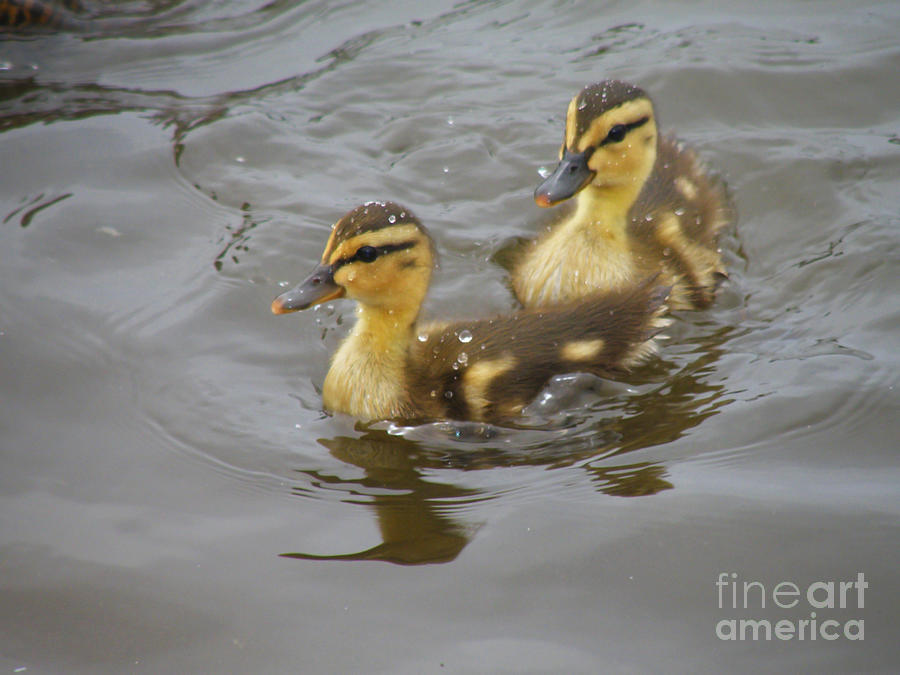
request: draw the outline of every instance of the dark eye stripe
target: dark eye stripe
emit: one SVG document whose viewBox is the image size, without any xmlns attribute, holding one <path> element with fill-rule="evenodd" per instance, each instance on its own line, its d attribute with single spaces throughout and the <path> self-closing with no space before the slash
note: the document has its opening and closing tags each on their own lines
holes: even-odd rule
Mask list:
<svg viewBox="0 0 900 675">
<path fill-rule="evenodd" d="M 621 125 L 616 125 L 610 130 L 610 134 L 599 143 L 597 147 L 602 146 L 610 143 L 619 142 L 624 139 L 628 132 L 643 125 L 649 121 L 649 117 L 644 117 L 632 123 Z M 613 138 L 613 131 L 618 129 L 623 129 L 621 135 L 616 134 L 616 138 Z"/>
<path fill-rule="evenodd" d="M 390 244 L 376 247 L 370 246 L 362 246 L 351 256 L 344 257 L 336 261 L 332 264 L 332 268 L 333 272 L 346 264 L 357 261 L 372 262 L 378 257 L 394 252 L 409 249 L 419 243 L 415 241 L 409 241 L 396 244 Z M 363 249 L 374 249 L 374 257 L 369 253 L 362 256 L 359 255 Z"/>
</svg>

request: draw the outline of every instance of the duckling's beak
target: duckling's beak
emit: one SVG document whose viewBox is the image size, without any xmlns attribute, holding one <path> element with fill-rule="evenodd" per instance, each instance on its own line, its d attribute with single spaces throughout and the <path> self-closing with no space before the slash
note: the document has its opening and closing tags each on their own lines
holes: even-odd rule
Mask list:
<svg viewBox="0 0 900 675">
<path fill-rule="evenodd" d="M 594 179 L 595 173 L 588 166 L 590 151 L 575 153 L 566 149 L 560 162 L 554 171 L 536 190 L 534 194 L 535 202 L 542 207 L 548 207 L 567 199 L 573 196 Z"/>
<path fill-rule="evenodd" d="M 271 309 L 274 314 L 283 314 L 306 309 L 311 306 L 344 296 L 345 289 L 334 282 L 332 265 L 321 264 L 316 267 L 308 278 L 290 290 L 280 295 L 272 302 Z"/>
</svg>

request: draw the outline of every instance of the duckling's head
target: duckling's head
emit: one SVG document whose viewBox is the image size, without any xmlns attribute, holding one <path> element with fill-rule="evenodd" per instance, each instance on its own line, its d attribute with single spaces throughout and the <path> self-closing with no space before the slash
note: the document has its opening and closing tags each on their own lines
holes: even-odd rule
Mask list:
<svg viewBox="0 0 900 675">
<path fill-rule="evenodd" d="M 356 300 L 364 307 L 378 308 L 392 313 L 404 309 L 415 315 L 425 296 L 435 261 L 433 242 L 426 229 L 408 209 L 392 202 L 369 202 L 350 211 L 335 224 L 319 264 L 305 281 L 274 299 L 271 308 L 274 314 L 280 314 L 306 309 L 335 298 L 346 297 Z"/>
<path fill-rule="evenodd" d="M 590 184 L 602 187 L 633 186 L 638 192 L 650 174 L 656 159 L 657 129 L 652 102 L 643 90 L 633 85 L 615 80 L 607 80 L 585 87 L 573 98 L 568 107 L 564 141 L 560 150 L 560 163 L 554 171 L 536 190 L 534 197 L 538 206 L 547 207 L 569 198 Z"/>
</svg>

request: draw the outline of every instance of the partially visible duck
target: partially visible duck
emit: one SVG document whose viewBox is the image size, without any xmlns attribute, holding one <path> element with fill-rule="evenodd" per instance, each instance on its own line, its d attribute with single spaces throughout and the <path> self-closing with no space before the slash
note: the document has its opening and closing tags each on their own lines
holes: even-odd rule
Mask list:
<svg viewBox="0 0 900 675">
<path fill-rule="evenodd" d="M 0 30 L 7 28 L 60 28 L 67 29 L 81 27 L 81 21 L 68 12 L 80 12 L 85 9 L 84 4 L 79 0 L 59 0 L 55 2 L 44 0 L 0 0 Z"/>
</svg>

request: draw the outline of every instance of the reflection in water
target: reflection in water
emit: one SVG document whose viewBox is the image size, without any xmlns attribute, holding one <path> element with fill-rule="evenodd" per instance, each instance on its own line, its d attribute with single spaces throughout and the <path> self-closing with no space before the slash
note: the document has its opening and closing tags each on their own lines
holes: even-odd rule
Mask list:
<svg viewBox="0 0 900 675">
<path fill-rule="evenodd" d="M 226 260 L 229 259 L 236 264 L 240 262 L 238 256 L 239 251 L 249 251 L 247 242 L 251 231 L 259 225 L 261 221 L 254 218 L 251 212 L 251 206 L 248 202 L 241 205 L 242 216 L 241 224 L 235 227 L 225 226 L 228 233 L 228 238 L 223 247 L 215 257 L 214 266 L 217 271 L 221 271 Z M 215 194 L 212 199 L 216 199 Z"/>
<path fill-rule="evenodd" d="M 282 557 L 323 560 L 379 560 L 401 564 L 416 564 L 446 562 L 453 560 L 469 541 L 470 535 L 466 527 L 442 512 L 442 505 L 449 501 L 456 503 L 478 498 L 479 491 L 425 480 L 420 470 L 429 464 L 422 461 L 418 444 L 380 431 L 369 431 L 361 438 L 341 437 L 320 441 L 336 458 L 364 469 L 367 474 L 362 479 L 348 481 L 314 471 L 305 472 L 317 487 L 325 486 L 348 492 L 347 502 L 367 505 L 375 511 L 384 543 L 364 551 L 332 556 L 321 556 L 299 553 L 286 553 Z"/>
<path fill-rule="evenodd" d="M 478 530 L 477 523 L 465 522 L 469 504 L 497 497 L 491 490 L 456 484 L 448 477 L 464 472 L 530 466 L 557 470 L 580 469 L 598 492 L 612 496 L 649 496 L 671 488 L 664 462 L 617 457 L 675 440 L 729 403 L 722 386 L 705 382 L 726 341 L 734 337 L 731 329 L 723 328 L 714 334 L 695 339 L 694 353 L 651 364 L 629 379 L 638 392 L 609 394 L 600 384 L 568 402 L 558 398 L 555 410 L 538 409 L 517 428 L 467 428 L 461 425 L 428 425 L 402 430 L 400 435 L 376 428 L 365 429 L 359 437 L 343 436 L 320 441 L 336 459 L 364 470 L 364 477 L 350 480 L 312 468 L 298 470 L 307 480 L 294 488 L 296 495 L 314 495 L 326 490 L 342 492 L 345 503 L 360 504 L 374 511 L 383 542 L 368 550 L 331 556 L 286 552 L 285 557 L 324 560 L 381 560 L 401 564 L 438 563 L 455 559 Z M 178 89 L 112 86 L 86 74 L 69 83 L 54 68 L 53 58 L 45 60 L 32 53 L 27 39 L 11 38 L 8 65 L 0 81 L 0 133 L 38 124 L 133 112 L 145 114 L 156 124 L 171 131 L 173 163 L 179 170 L 189 134 L 235 113 L 237 109 L 298 92 L 343 64 L 350 63 L 381 39 L 407 31 L 403 25 L 395 24 L 354 35 L 318 58 L 313 67 L 287 78 L 209 95 L 189 96 Z M 296 3 L 278 1 L 252 7 L 235 5 L 232 15 L 211 17 L 197 10 L 209 3 L 173 0 L 156 2 L 86 3 L 77 40 L 68 44 L 67 50 L 90 50 L 116 37 L 127 38 L 139 47 L 151 39 L 199 33 L 217 34 L 239 42 L 253 31 L 267 32 L 278 15 L 296 11 L 298 21 L 304 16 Z M 247 252 L 248 238 L 261 221 L 245 203 L 240 223 L 228 226 L 212 262 L 218 272 Z M 34 211 L 56 205 L 69 194 L 49 194 L 30 199 L 6 217 L 27 226 Z M 187 65 L 221 48 L 214 39 L 206 46 L 197 43 L 192 54 L 178 52 Z M 216 193 L 190 180 L 198 190 L 216 201 Z M 465 15 L 466 4 L 454 10 Z M 447 22 L 452 12 L 436 20 Z M 502 264 L 502 250 L 495 262 Z"/>
<path fill-rule="evenodd" d="M 326 489 L 345 493 L 344 503 L 361 504 L 375 512 L 383 542 L 360 552 L 325 555 L 298 552 L 282 553 L 282 557 L 307 560 L 353 561 L 377 560 L 406 565 L 449 562 L 457 557 L 479 528 L 461 519 L 467 505 L 494 497 L 488 490 L 435 481 L 435 473 L 444 470 L 467 471 L 540 465 L 552 469 L 581 465 L 598 491 L 613 497 L 649 496 L 674 487 L 667 479 L 666 467 L 660 462 L 610 463 L 609 458 L 674 440 L 720 410 L 729 400 L 723 396 L 723 387 L 706 384 L 702 377 L 721 354 L 720 346 L 730 335 L 731 329 L 724 328 L 700 339 L 697 349 L 701 355 L 675 375 L 667 376 L 664 388 L 615 403 L 618 413 L 597 421 L 596 417 L 572 433 L 566 429 L 508 429 L 482 425 L 432 424 L 401 431 L 401 436 L 383 429 L 366 427 L 360 437 L 343 436 L 318 440 L 335 458 L 366 471 L 363 478 L 348 479 L 314 470 L 298 469 L 312 484 L 292 488 L 300 497 Z M 541 440 L 536 443 L 522 443 L 533 436 Z"/>
<path fill-rule="evenodd" d="M 17 207 L 9 213 L 5 215 L 2 222 L 7 223 L 21 214 L 19 219 L 19 223 L 22 228 L 28 227 L 34 219 L 40 212 L 65 200 L 73 196 L 73 193 L 68 192 L 60 195 L 50 196 L 41 193 L 32 198 L 25 198 L 22 205 Z"/>
<path fill-rule="evenodd" d="M 239 11 L 233 16 L 218 17 L 202 22 L 190 21 L 191 12 L 202 10 L 207 3 L 197 0 L 120 0 L 114 3 L 101 0 L 6 0 L 0 3 L 0 29 L 26 34 L 41 31 L 59 31 L 93 35 L 106 35 L 133 36 L 145 38 L 184 33 L 198 33 L 252 28 L 262 20 L 268 20 L 294 8 L 295 2 L 284 0 L 265 3 L 261 6 L 251 5 L 248 11 Z"/>
<path fill-rule="evenodd" d="M 585 467 L 598 490 L 609 495 L 627 497 L 651 495 L 674 487 L 671 483 L 664 479 L 666 472 L 662 464 L 642 463 L 612 467 L 594 467 L 589 465 Z"/>
<path fill-rule="evenodd" d="M 27 39 L 23 43 L 10 42 L 0 74 L 0 132 L 35 124 L 78 119 L 129 112 L 149 112 L 149 117 L 165 128 L 172 128 L 176 166 L 184 147 L 184 140 L 188 132 L 221 119 L 237 106 L 285 93 L 302 90 L 308 83 L 332 71 L 340 65 L 352 60 L 386 30 L 373 30 L 349 39 L 317 60 L 322 65 L 303 73 L 249 89 L 228 91 L 208 96 L 187 96 L 173 90 L 155 90 L 106 86 L 97 82 L 67 82 L 58 80 L 52 69 L 44 70 L 28 47 Z M 207 18 L 201 23 L 165 24 L 166 14 L 154 9 L 146 21 L 132 17 L 91 22 L 91 31 L 106 38 L 130 36 L 137 40 L 194 33 L 198 31 L 240 31 L 250 27 L 255 28 L 294 8 L 291 2 L 272 3 L 238 17 L 211 20 Z M 196 3 L 174 2 L 171 11 L 186 12 Z"/>
<path fill-rule="evenodd" d="M 153 91 L 106 86 L 97 84 L 70 84 L 53 81 L 53 73 L 41 73 L 38 66 L 24 67 L 14 62 L 9 66 L 10 75 L 0 80 L 0 133 L 34 124 L 49 124 L 55 122 L 91 118 L 97 116 L 152 111 L 149 117 L 164 127 L 174 127 L 176 141 L 180 140 L 187 131 L 218 120 L 226 114 L 226 108 L 220 96 L 190 98 L 171 91 Z M 176 144 L 176 157 L 180 147 Z"/>
<path fill-rule="evenodd" d="M 726 397 L 724 385 L 707 383 L 705 378 L 714 371 L 714 366 L 724 352 L 723 345 L 739 332 L 732 326 L 722 326 L 711 334 L 683 340 L 684 344 L 693 344 L 696 358 L 673 373 L 674 367 L 661 361 L 657 367 L 668 370 L 660 379 L 664 384 L 661 389 L 629 398 L 622 407 L 623 418 L 609 421 L 610 428 L 616 430 L 619 440 L 616 447 L 609 447 L 609 455 L 619 455 L 643 448 L 669 443 L 681 437 L 684 433 L 720 411 L 725 406 L 733 402 L 733 398 Z"/>
</svg>

